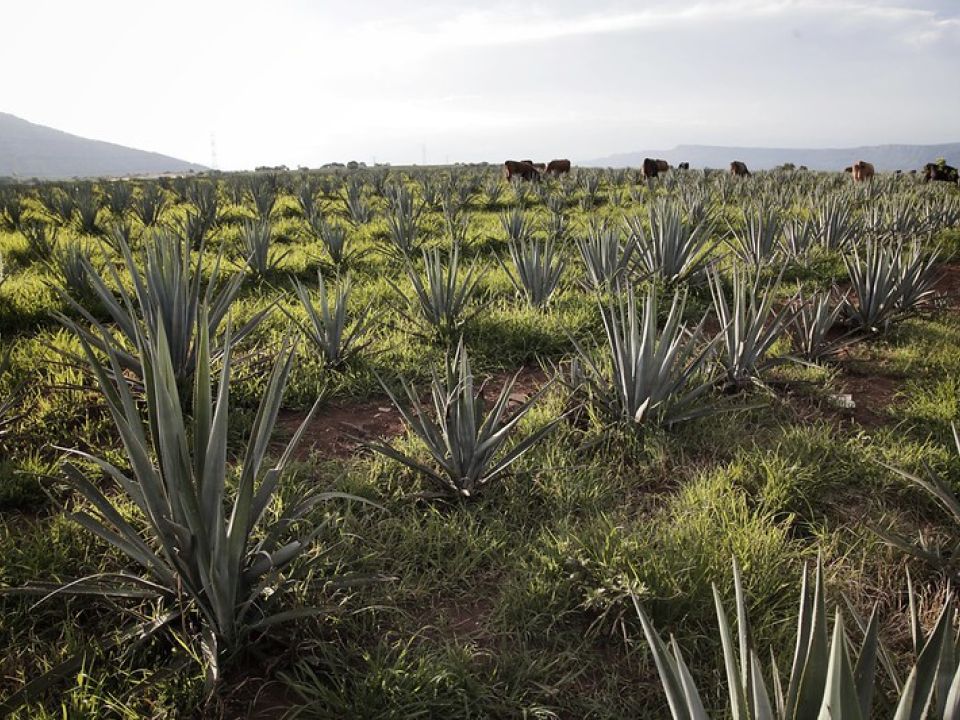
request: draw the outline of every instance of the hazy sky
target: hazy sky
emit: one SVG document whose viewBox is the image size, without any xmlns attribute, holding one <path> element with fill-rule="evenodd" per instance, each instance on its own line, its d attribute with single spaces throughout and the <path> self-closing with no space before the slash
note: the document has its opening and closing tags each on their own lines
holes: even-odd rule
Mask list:
<svg viewBox="0 0 960 720">
<path fill-rule="evenodd" d="M 614 0 L 273 0 L 171 0 L 148 2 L 125 0 L 1 0 L 0 67 L 4 67 L 1 110 L 62 130 L 210 164 L 212 134 L 220 169 L 237 169 L 261 164 L 314 165 L 333 160 L 421 162 L 425 148 L 427 162 L 490 160 L 518 157 L 588 159 L 623 151 L 666 148 L 685 143 L 805 147 L 901 142 L 926 143 L 960 141 L 960 0 L 657 0 L 643 3 Z"/>
</svg>

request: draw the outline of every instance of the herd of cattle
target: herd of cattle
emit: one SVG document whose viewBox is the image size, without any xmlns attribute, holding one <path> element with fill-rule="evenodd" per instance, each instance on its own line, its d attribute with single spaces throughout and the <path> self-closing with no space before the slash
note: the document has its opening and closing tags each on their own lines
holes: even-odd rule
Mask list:
<svg viewBox="0 0 960 720">
<path fill-rule="evenodd" d="M 571 164 L 568 159 L 556 159 L 546 163 L 535 163 L 531 160 L 506 160 L 503 165 L 503 175 L 505 179 L 510 180 L 516 177 L 528 181 L 538 181 L 543 175 L 554 176 L 562 175 L 570 172 Z M 941 163 L 927 163 L 923 168 L 924 181 L 943 181 L 955 183 L 960 182 L 957 168 Z M 645 179 L 653 179 L 670 171 L 671 167 L 666 160 L 645 158 L 642 164 L 642 172 Z M 850 173 L 854 181 L 861 182 L 871 179 L 875 174 L 874 164 L 861 160 L 845 168 L 845 172 Z M 750 172 L 743 161 L 732 161 L 729 167 L 730 174 L 736 176 L 749 176 Z M 689 162 L 682 162 L 676 168 L 680 170 L 689 170 Z M 800 170 L 807 170 L 802 165 Z"/>
</svg>

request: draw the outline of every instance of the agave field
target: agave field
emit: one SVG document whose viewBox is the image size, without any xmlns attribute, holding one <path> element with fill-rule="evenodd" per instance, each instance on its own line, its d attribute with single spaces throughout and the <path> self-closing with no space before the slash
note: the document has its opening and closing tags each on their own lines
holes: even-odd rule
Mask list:
<svg viewBox="0 0 960 720">
<path fill-rule="evenodd" d="M 511 718 L 960 719 L 960 641 L 955 577 L 960 567 L 960 307 L 960 190 L 894 174 L 855 184 L 847 174 L 781 169 L 738 178 L 716 171 L 675 171 L 648 183 L 635 170 L 581 170 L 539 182 L 505 182 L 493 166 L 232 174 L 160 179 L 0 186 L 0 715 L 24 718 Z"/>
</svg>

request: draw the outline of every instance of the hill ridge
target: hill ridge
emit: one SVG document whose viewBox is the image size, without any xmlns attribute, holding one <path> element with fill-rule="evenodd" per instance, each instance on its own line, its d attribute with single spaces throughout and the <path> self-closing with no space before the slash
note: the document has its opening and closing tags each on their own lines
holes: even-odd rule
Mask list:
<svg viewBox="0 0 960 720">
<path fill-rule="evenodd" d="M 106 141 L 89 139 L 50 127 L 31 122 L 9 113 L 0 112 L 0 176 L 23 178 L 62 179 L 77 177 L 110 177 L 172 173 L 203 172 L 207 167 L 155 152 L 141 150 Z"/>
</svg>

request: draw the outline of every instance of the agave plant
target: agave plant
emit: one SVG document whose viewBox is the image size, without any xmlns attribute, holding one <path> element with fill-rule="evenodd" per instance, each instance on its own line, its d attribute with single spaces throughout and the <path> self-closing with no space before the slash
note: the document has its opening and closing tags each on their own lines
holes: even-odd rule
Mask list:
<svg viewBox="0 0 960 720">
<path fill-rule="evenodd" d="M 244 260 L 253 276 L 260 278 L 267 276 L 276 271 L 282 261 L 290 253 L 289 249 L 278 252 L 273 245 L 273 238 L 272 223 L 268 220 L 262 219 L 258 221 L 247 221 L 242 224 L 239 237 Z"/>
<path fill-rule="evenodd" d="M 850 204 L 845 198 L 831 195 L 827 200 L 813 208 L 813 224 L 815 235 L 821 246 L 828 250 L 842 250 L 849 246 L 860 234 L 860 226 L 855 218 Z"/>
<path fill-rule="evenodd" d="M 532 233 L 532 226 L 528 219 L 525 211 L 517 207 L 508 212 L 504 212 L 500 214 L 500 223 L 504 233 L 508 241 L 518 242 L 528 240 Z"/>
<path fill-rule="evenodd" d="M 449 204 L 443 200 L 442 205 L 445 231 L 452 244 L 467 245 L 469 238 L 469 234 L 471 223 L 471 215 L 467 212 L 462 211 L 457 205 Z"/>
<path fill-rule="evenodd" d="M 491 180 L 484 185 L 484 195 L 487 207 L 493 209 L 500 203 L 504 190 L 504 186 L 501 180 L 499 178 Z"/>
<path fill-rule="evenodd" d="M 423 405 L 415 387 L 401 379 L 406 402 L 400 400 L 381 379 L 381 383 L 407 426 L 426 447 L 433 465 L 427 465 L 385 443 L 375 442 L 368 445 L 372 449 L 417 471 L 434 484 L 442 494 L 465 498 L 475 497 L 549 433 L 561 418 L 557 418 L 507 448 L 508 443 L 521 421 L 548 387 L 548 383 L 508 413 L 518 375 L 506 381 L 488 413 L 481 386 L 477 386 L 462 339 L 455 352 L 447 354 L 443 374 L 433 371 L 431 384 L 432 416 Z"/>
<path fill-rule="evenodd" d="M 167 197 L 162 188 L 157 183 L 148 183 L 142 187 L 139 195 L 134 197 L 133 210 L 144 226 L 154 226 L 158 224 L 161 216 L 167 204 Z"/>
<path fill-rule="evenodd" d="M 348 315 L 348 303 L 352 285 L 349 277 L 345 278 L 336 290 L 332 303 L 323 277 L 318 271 L 318 303 L 313 301 L 308 290 L 298 281 L 294 280 L 294 291 L 307 317 L 307 325 L 301 324 L 301 328 L 305 336 L 319 353 L 324 365 L 331 368 L 340 368 L 367 344 L 363 340 L 369 330 L 367 321 L 370 304 L 352 320 Z"/>
<path fill-rule="evenodd" d="M 542 308 L 547 306 L 560 281 L 565 265 L 564 261 L 558 257 L 553 239 L 549 239 L 542 243 L 532 240 L 509 241 L 509 251 L 513 267 L 513 272 L 497 255 L 496 258 L 519 294 L 533 307 Z"/>
<path fill-rule="evenodd" d="M 20 229 L 27 242 L 27 246 L 31 256 L 37 261 L 45 262 L 54 256 L 58 243 L 58 228 L 40 220 L 33 219 L 22 223 Z"/>
<path fill-rule="evenodd" d="M 147 371 L 137 354 L 122 348 L 135 346 L 145 326 L 162 328 L 178 385 L 185 394 L 191 384 L 198 365 L 199 340 L 204 332 L 212 343 L 243 283 L 243 274 L 237 273 L 220 285 L 220 255 L 208 271 L 210 277 L 204 282 L 203 250 L 193 251 L 188 243 L 165 230 L 155 230 L 145 248 L 145 263 L 142 272 L 127 242 L 119 238 L 125 277 L 111 264 L 107 264 L 109 283 L 86 257 L 81 260 L 96 297 L 106 311 L 125 343 L 110 334 L 69 292 L 64 293 L 68 304 L 92 326 L 92 330 L 60 315 L 61 321 L 74 330 L 85 343 L 103 352 L 113 351 L 123 369 L 133 373 L 143 382 L 148 382 Z M 269 310 L 258 313 L 233 334 L 234 341 L 239 341 L 253 330 Z M 219 359 L 224 349 L 215 346 L 210 352 L 215 361 Z M 111 285 L 118 289 L 119 299 L 113 293 Z M 133 293 L 125 289 L 132 285 Z"/>
<path fill-rule="evenodd" d="M 795 303 L 787 302 L 779 309 L 774 308 L 774 281 L 761 290 L 759 276 L 751 281 L 745 272 L 735 270 L 732 276 L 730 299 L 729 303 L 718 272 L 711 273 L 710 284 L 714 308 L 721 325 L 721 336 L 719 360 L 725 371 L 727 388 L 740 389 L 750 384 L 759 382 L 762 370 L 783 360 L 783 358 L 769 358 L 768 353 L 776 341 L 780 338 L 799 311 Z"/>
<path fill-rule="evenodd" d="M 126 181 L 119 180 L 108 183 L 105 187 L 106 205 L 114 218 L 118 220 L 123 218 L 133 205 L 133 189 L 132 184 Z"/>
<path fill-rule="evenodd" d="M 97 294 L 94 284 L 91 280 L 92 274 L 98 274 L 99 270 L 95 268 L 89 249 L 85 244 L 78 242 L 71 243 L 67 242 L 59 246 L 56 251 L 50 254 L 46 261 L 60 279 L 61 287 L 72 299 L 88 310 L 97 303 Z M 94 273 L 89 272 L 94 267 Z"/>
<path fill-rule="evenodd" d="M 876 609 L 862 629 L 864 637 L 858 648 L 848 634 L 840 609 L 836 610 L 832 635 L 829 631 L 821 564 L 817 565 L 812 593 L 807 570 L 803 571 L 796 639 L 791 668 L 785 684 L 775 659 L 778 653 L 771 652 L 770 682 L 765 678 L 763 664 L 752 637 L 739 565 L 734 559 L 733 571 L 736 602 L 737 635 L 733 630 L 717 588 L 713 588 L 720 641 L 722 645 L 729 703 L 725 717 L 741 720 L 870 720 L 877 691 L 877 663 L 879 658 L 888 673 L 894 675 L 898 694 L 893 720 L 960 720 L 960 668 L 955 650 L 958 640 L 952 628 L 956 613 L 952 597 L 948 597 L 932 631 L 925 636 L 914 611 L 913 619 L 916 659 L 905 682 L 898 678 L 879 639 L 879 624 Z M 709 716 L 675 638 L 666 645 L 634 595 L 634 603 L 663 687 L 673 720 L 709 720 Z M 910 592 L 911 608 L 916 608 L 912 588 Z"/>
<path fill-rule="evenodd" d="M 712 230 L 712 224 L 705 217 L 697 221 L 684 221 L 679 205 L 661 198 L 650 206 L 648 216 L 650 229 L 648 233 L 641 219 L 636 216 L 628 217 L 626 221 L 631 238 L 637 249 L 638 264 L 644 273 L 656 276 L 668 284 L 696 278 L 702 273 L 707 261 L 706 247 Z"/>
<path fill-rule="evenodd" d="M 24 218 L 24 208 L 20 194 L 14 190 L 0 189 L 0 226 L 13 230 L 20 228 Z"/>
<path fill-rule="evenodd" d="M 273 211 L 278 198 L 278 181 L 275 175 L 268 173 L 255 173 L 248 178 L 247 192 L 256 212 L 261 224 L 265 224 Z"/>
<path fill-rule="evenodd" d="M 840 326 L 847 301 L 847 295 L 840 296 L 836 288 L 832 291 L 814 293 L 811 298 L 805 298 L 799 291 L 796 298 L 797 312 L 787 330 L 791 333 L 796 356 L 809 362 L 819 362 L 833 357 L 856 340 L 857 336 L 850 331 L 836 335 L 836 329 Z"/>
<path fill-rule="evenodd" d="M 941 254 L 937 249 L 925 254 L 919 242 L 910 243 L 909 250 L 905 244 L 900 246 L 900 268 L 899 297 L 898 304 L 901 311 L 907 313 L 922 305 L 931 299 L 935 292 L 935 285 L 939 276 L 937 266 Z"/>
<path fill-rule="evenodd" d="M 713 409 L 704 399 L 714 383 L 709 376 L 709 364 L 716 340 L 703 342 L 703 322 L 690 332 L 681 321 L 687 296 L 675 292 L 663 329 L 657 328 L 658 293 L 655 287 L 650 287 L 639 312 L 633 288 L 628 289 L 618 301 L 611 300 L 607 307 L 600 306 L 606 341 L 603 358 L 606 368 L 594 359 L 594 355 L 574 340 L 580 376 L 594 404 L 615 422 L 631 422 L 642 428 L 650 424 L 669 425 L 709 413 Z"/>
<path fill-rule="evenodd" d="M 329 222 L 316 212 L 307 219 L 312 234 L 321 241 L 328 254 L 333 265 L 338 268 L 347 264 L 351 256 L 347 249 L 347 230 L 342 224 Z"/>
<path fill-rule="evenodd" d="M 578 237 L 575 241 L 583 260 L 586 273 L 585 283 L 588 288 L 597 291 L 606 291 L 617 292 L 631 282 L 633 256 L 637 246 L 632 237 L 623 242 L 620 231 L 605 223 L 591 222 L 586 237 Z"/>
<path fill-rule="evenodd" d="M 318 504 L 342 495 L 312 491 L 278 504 L 278 487 L 312 413 L 306 418 L 279 459 L 272 466 L 265 460 L 294 356 L 289 341 L 282 344 L 248 436 L 241 464 L 234 467 L 229 450 L 231 332 L 227 330 L 219 382 L 215 387 L 206 306 L 199 307 L 198 365 L 189 415 L 182 406 L 173 355 L 162 324 L 140 326 L 136 337 L 137 351 L 147 379 L 144 387 L 145 421 L 137 398 L 122 377 L 125 364 L 108 335 L 102 334 L 98 346 L 106 352 L 107 368 L 97 350 L 81 336 L 82 347 L 127 453 L 129 472 L 105 459 L 75 449 L 65 452 L 98 468 L 115 483 L 122 500 L 103 493 L 78 465 L 68 460 L 63 467 L 65 479 L 90 505 L 72 518 L 124 555 L 140 571 L 93 575 L 68 583 L 34 583 L 18 591 L 45 594 L 83 594 L 118 600 L 133 598 L 149 601 L 153 613 L 124 635 L 142 640 L 164 631 L 179 635 L 183 644 L 196 647 L 211 685 L 220 678 L 223 664 L 264 628 L 328 609 L 283 609 L 279 601 L 299 582 L 293 563 L 310 563 L 306 556 L 320 530 L 307 516 Z M 118 508 L 128 504 L 137 509 L 132 517 Z"/>
<path fill-rule="evenodd" d="M 101 207 L 100 200 L 94 191 L 92 184 L 84 183 L 75 187 L 74 196 L 75 213 L 80 231 L 90 235 L 99 235 L 102 229 L 97 221 Z"/>
<path fill-rule="evenodd" d="M 370 221 L 373 215 L 373 209 L 362 193 L 363 185 L 362 181 L 352 176 L 345 185 L 345 191 L 344 200 L 348 216 L 351 222 L 356 225 L 364 224 Z"/>
<path fill-rule="evenodd" d="M 844 257 L 854 298 L 846 303 L 846 316 L 851 325 L 863 331 L 875 333 L 885 331 L 893 322 L 932 296 L 936 275 L 936 252 L 925 258 L 919 247 L 915 246 L 908 257 L 903 245 L 891 246 L 881 242 L 867 241 L 862 257 L 856 249 L 850 257 Z"/>
<path fill-rule="evenodd" d="M 54 219 L 58 218 L 61 223 L 65 225 L 72 224 L 76 210 L 76 204 L 74 188 L 52 187 L 46 198 L 45 205 Z"/>
<path fill-rule="evenodd" d="M 196 181 L 189 185 L 187 191 L 187 198 L 194 205 L 201 224 L 209 231 L 217 225 L 220 219 L 220 204 L 216 182 Z"/>
<path fill-rule="evenodd" d="M 744 262 L 749 264 L 758 270 L 774 259 L 780 246 L 783 225 L 778 212 L 768 207 L 759 206 L 748 213 L 747 209 L 742 210 L 742 225 L 729 225 L 730 236 L 728 241 L 736 255 Z"/>
<path fill-rule="evenodd" d="M 390 196 L 390 204 L 391 210 L 386 217 L 391 245 L 405 257 L 409 257 L 418 249 L 419 231 L 419 219 L 423 208 L 415 203 L 412 193 L 405 186 L 396 186 Z"/>
<path fill-rule="evenodd" d="M 303 218 L 309 218 L 318 212 L 319 208 L 317 202 L 317 198 L 318 186 L 316 180 L 311 176 L 307 175 L 302 178 L 296 193 L 296 198 L 302 214 Z"/>
<path fill-rule="evenodd" d="M 783 227 L 781 250 L 787 258 L 795 260 L 806 256 L 813 244 L 816 236 L 816 231 L 813 224 L 807 219 L 793 218 L 784 222 Z"/>
<path fill-rule="evenodd" d="M 386 280 L 414 314 L 406 314 L 413 322 L 422 321 L 443 338 L 454 338 L 465 324 L 483 308 L 479 307 L 468 313 L 470 307 L 477 296 L 479 285 L 486 271 L 479 271 L 476 261 L 470 265 L 461 278 L 460 273 L 460 245 L 454 245 L 446 263 L 438 249 L 421 251 L 426 277 L 422 277 L 410 260 L 406 260 L 405 271 L 414 289 L 414 297 L 410 298 L 391 281 Z"/>
</svg>

